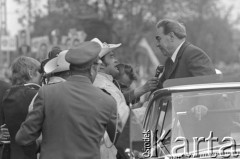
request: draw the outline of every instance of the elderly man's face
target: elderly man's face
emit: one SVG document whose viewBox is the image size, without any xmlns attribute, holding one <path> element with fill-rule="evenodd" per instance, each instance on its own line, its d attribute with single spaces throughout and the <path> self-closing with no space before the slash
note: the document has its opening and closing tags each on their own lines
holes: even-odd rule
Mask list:
<svg viewBox="0 0 240 159">
<path fill-rule="evenodd" d="M 157 33 L 156 38 L 157 42 L 157 46 L 161 51 L 164 56 L 171 57 L 172 55 L 172 54 L 169 49 L 171 46 L 170 36 L 169 34 L 165 35 L 163 31 L 164 31 L 162 27 L 158 28 L 157 29 Z"/>
</svg>

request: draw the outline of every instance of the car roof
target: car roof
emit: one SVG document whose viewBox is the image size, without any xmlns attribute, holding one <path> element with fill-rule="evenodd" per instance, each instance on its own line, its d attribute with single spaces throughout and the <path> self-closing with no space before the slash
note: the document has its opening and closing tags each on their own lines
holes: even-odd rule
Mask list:
<svg viewBox="0 0 240 159">
<path fill-rule="evenodd" d="M 158 95 L 162 93 L 166 93 L 183 92 L 193 91 L 210 90 L 229 89 L 240 89 L 240 83 L 239 79 L 234 79 L 217 75 L 212 75 L 214 76 L 205 76 L 197 77 L 185 78 L 173 79 L 167 80 L 164 84 L 165 87 L 161 89 L 155 91 L 152 95 L 153 96 Z"/>
<path fill-rule="evenodd" d="M 212 89 L 237 89 L 235 88 L 239 89 L 240 87 L 240 82 L 228 82 L 226 83 L 213 83 L 203 84 L 199 84 L 183 85 L 175 86 L 164 88 L 165 89 L 170 91 L 174 91 L 189 90 L 187 91 L 195 90 Z"/>
</svg>

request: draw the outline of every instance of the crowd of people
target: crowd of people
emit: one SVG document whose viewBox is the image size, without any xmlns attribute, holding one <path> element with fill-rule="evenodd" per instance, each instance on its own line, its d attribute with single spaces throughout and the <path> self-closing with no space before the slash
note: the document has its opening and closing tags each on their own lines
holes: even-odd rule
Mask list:
<svg viewBox="0 0 240 159">
<path fill-rule="evenodd" d="M 114 50 L 121 46 L 121 44 L 109 44 L 102 42 L 97 38 L 81 43 L 76 47 L 66 50 L 62 50 L 58 47 L 54 47 L 48 54 L 48 58 L 40 62 L 33 58 L 24 56 L 18 57 L 13 63 L 11 67 L 12 75 L 11 80 L 11 84 L 0 82 L 0 96 L 1 100 L 0 109 L 0 122 L 1 128 L 0 135 L 0 139 L 4 146 L 5 151 L 2 152 L 3 159 L 36 159 L 40 153 L 40 159 L 51 159 L 55 158 L 62 159 L 75 159 L 79 158 L 84 159 L 107 159 L 126 158 L 124 151 L 124 147 L 121 141 L 130 142 L 124 140 L 124 136 L 129 136 L 129 125 L 129 115 L 131 110 L 142 106 L 139 102 L 139 98 L 148 92 L 163 88 L 163 83 L 168 79 L 206 75 L 215 74 L 215 70 L 211 60 L 204 51 L 186 41 L 186 30 L 184 26 L 177 21 L 167 19 L 163 19 L 157 23 L 156 27 L 157 33 L 156 38 L 157 42 L 157 46 L 167 59 L 163 73 L 157 77 L 150 77 L 148 81 L 142 86 L 132 89 L 131 85 L 136 78 L 135 72 L 131 65 L 120 63 L 115 56 Z"/>
</svg>

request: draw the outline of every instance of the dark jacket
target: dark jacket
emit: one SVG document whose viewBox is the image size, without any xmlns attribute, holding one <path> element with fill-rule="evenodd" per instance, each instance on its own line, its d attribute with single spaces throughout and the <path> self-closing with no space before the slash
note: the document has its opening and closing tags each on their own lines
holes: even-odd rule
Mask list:
<svg viewBox="0 0 240 159">
<path fill-rule="evenodd" d="M 162 75 L 160 79 L 159 88 L 162 88 L 162 83 L 168 79 L 183 78 L 187 77 L 202 76 L 216 74 L 214 66 L 211 60 L 207 54 L 201 49 L 193 45 L 188 42 L 184 42 L 179 51 L 175 60 L 174 65 L 170 64 L 170 58 L 167 59 L 165 65 L 165 70 Z"/>
<path fill-rule="evenodd" d="M 0 80 L 0 112 L 3 112 L 1 111 L 2 107 L 2 100 L 6 90 L 9 88 L 10 88 L 10 84 L 9 84 L 5 82 Z M 2 125 L 3 124 L 2 121 L 3 120 L 2 117 L 3 117 L 1 113 L 0 116 L 0 124 Z"/>
<path fill-rule="evenodd" d="M 116 109 L 117 111 L 116 103 L 113 98 L 97 88 L 93 86 L 89 78 L 79 75 L 75 75 L 68 78 L 68 81 L 52 85 L 43 86 L 40 90 L 34 102 L 33 109 L 29 114 L 26 120 L 22 125 L 16 136 L 16 141 L 23 146 L 31 145 L 39 136 L 42 132 L 42 140 L 40 156 L 41 159 L 100 159 L 100 142 L 107 127 L 109 129 L 115 129 Z M 109 135 L 114 137 L 114 132 L 112 131 L 113 135 Z M 112 134 L 109 130 L 108 134 Z"/>
<path fill-rule="evenodd" d="M 20 127 L 20 126 L 25 119 L 28 113 L 28 111 L 29 105 L 39 88 L 40 87 L 34 84 L 26 84 L 28 85 L 13 86 L 8 90 L 7 91 L 4 97 L 3 102 L 3 119 L 2 123 L 5 123 L 9 131 L 11 139 L 11 159 L 28 159 L 28 158 L 24 153 L 23 149 L 15 142 L 15 136 Z M 36 159 L 36 155 L 32 157 Z"/>
<path fill-rule="evenodd" d="M 4 124 L 3 121 L 2 106 L 2 100 L 6 90 L 9 88 L 10 88 L 10 84 L 9 84 L 5 82 L 0 80 L 0 125 Z M 11 158 L 9 157 L 10 155 L 10 148 L 9 144 L 5 144 L 5 145 L 0 142 L 0 158 L 3 159 L 7 159 Z"/>
</svg>

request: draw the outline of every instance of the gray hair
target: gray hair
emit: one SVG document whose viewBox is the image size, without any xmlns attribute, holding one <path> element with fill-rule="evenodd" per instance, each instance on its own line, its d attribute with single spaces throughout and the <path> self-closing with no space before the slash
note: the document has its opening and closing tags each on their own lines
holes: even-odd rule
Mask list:
<svg viewBox="0 0 240 159">
<path fill-rule="evenodd" d="M 163 28 L 163 32 L 165 35 L 171 32 L 173 32 L 177 38 L 178 37 L 180 39 L 186 38 L 187 35 L 185 26 L 181 23 L 175 20 L 167 19 L 163 19 L 159 21 L 156 26 L 158 28 L 162 27 Z"/>
</svg>

